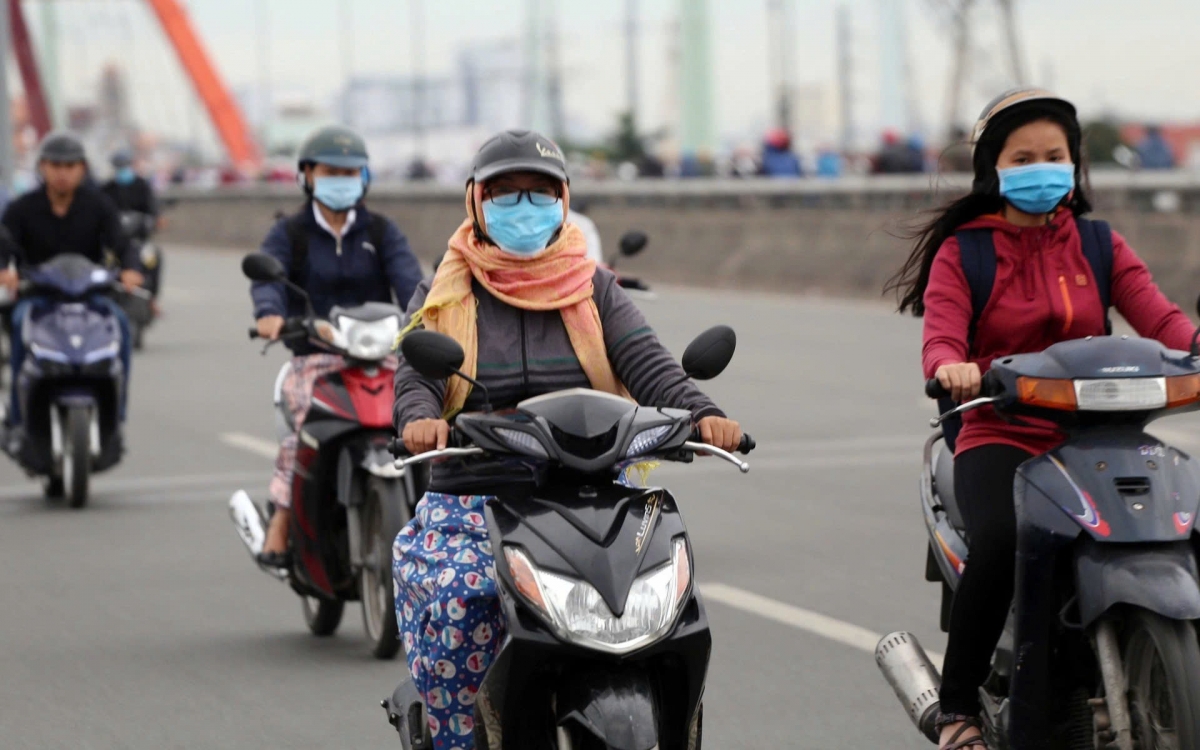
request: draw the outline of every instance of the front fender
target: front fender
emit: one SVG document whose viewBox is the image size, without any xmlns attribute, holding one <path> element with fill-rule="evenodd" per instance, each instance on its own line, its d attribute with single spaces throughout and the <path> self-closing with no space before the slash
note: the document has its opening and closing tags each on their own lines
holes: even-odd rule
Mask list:
<svg viewBox="0 0 1200 750">
<path fill-rule="evenodd" d="M 645 672 L 638 669 L 606 669 L 574 675 L 560 687 L 557 699 L 558 724 L 573 722 L 592 734 L 612 750 L 650 750 L 658 746 L 658 709 L 653 689 Z"/>
<path fill-rule="evenodd" d="M 350 440 L 343 444 L 339 453 L 337 468 L 337 494 L 339 502 L 348 507 L 361 504 L 364 493 L 354 491 L 355 476 L 360 471 L 386 479 L 396 479 L 402 476 L 403 472 L 394 466 L 395 460 L 388 450 L 385 441 L 371 439 L 364 436 L 362 440 L 356 439 Z"/>
<path fill-rule="evenodd" d="M 1200 620 L 1200 578 L 1191 545 L 1186 541 L 1165 545 L 1131 547 L 1090 543 L 1082 544 L 1076 556 L 1076 567 L 1078 602 L 1082 625 L 1086 627 L 1114 605 L 1125 604 L 1137 606 L 1175 620 Z"/>
</svg>

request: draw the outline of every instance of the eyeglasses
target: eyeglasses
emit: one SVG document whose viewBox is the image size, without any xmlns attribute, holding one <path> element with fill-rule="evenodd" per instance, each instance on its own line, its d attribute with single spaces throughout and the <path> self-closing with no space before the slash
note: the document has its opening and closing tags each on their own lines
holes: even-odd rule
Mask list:
<svg viewBox="0 0 1200 750">
<path fill-rule="evenodd" d="M 508 188 L 500 187 L 497 192 L 490 192 L 484 197 L 496 205 L 502 207 L 516 207 L 521 200 L 522 196 L 526 196 L 529 203 L 534 206 L 544 207 L 553 205 L 561 199 L 558 190 L 552 187 L 542 187 L 530 189 L 509 191 Z"/>
</svg>

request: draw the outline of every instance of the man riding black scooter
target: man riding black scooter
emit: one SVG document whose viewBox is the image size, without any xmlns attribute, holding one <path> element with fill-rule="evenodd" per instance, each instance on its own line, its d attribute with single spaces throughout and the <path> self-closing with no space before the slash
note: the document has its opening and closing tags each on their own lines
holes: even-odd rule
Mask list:
<svg viewBox="0 0 1200 750">
<path fill-rule="evenodd" d="M 104 262 L 105 248 L 113 251 L 121 264 L 120 281 L 128 291 L 140 287 L 145 279 L 137 269 L 137 260 L 121 227 L 119 211 L 114 203 L 98 189 L 85 184 L 88 168 L 84 146 L 78 138 L 68 133 L 56 132 L 48 135 L 41 143 L 38 155 L 38 172 L 43 185 L 8 203 L 1 220 L 17 245 L 14 257 L 0 244 L 0 284 L 15 294 L 22 271 L 64 254 L 79 254 L 100 265 Z M 25 354 L 20 332 L 23 321 L 43 300 L 33 297 L 20 300 L 13 309 L 11 351 L 13 382 L 20 371 Z M 130 364 L 130 340 L 128 320 L 117 304 L 107 297 L 98 297 L 95 303 L 108 306 L 121 329 L 120 353 L 127 382 Z M 5 425 L 10 444 L 21 421 L 17 389 L 13 388 Z M 126 402 L 122 400 L 120 410 L 123 421 Z M 17 268 L 8 268 L 14 258 Z"/>
</svg>

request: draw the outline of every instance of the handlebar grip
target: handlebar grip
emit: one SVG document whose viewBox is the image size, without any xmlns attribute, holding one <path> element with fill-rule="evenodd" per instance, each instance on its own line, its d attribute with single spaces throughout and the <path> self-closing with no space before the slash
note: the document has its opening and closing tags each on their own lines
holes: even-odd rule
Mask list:
<svg viewBox="0 0 1200 750">
<path fill-rule="evenodd" d="M 949 397 L 951 394 L 940 382 L 937 378 L 930 378 L 925 385 L 925 392 L 926 396 L 932 399 L 939 399 Z"/>
<path fill-rule="evenodd" d="M 389 440 L 387 447 L 393 457 L 400 458 L 409 456 L 410 454 L 400 437 L 394 437 Z"/>
<path fill-rule="evenodd" d="M 256 339 L 260 337 L 258 331 L 256 327 L 250 327 L 248 330 L 249 337 L 251 340 Z"/>
<path fill-rule="evenodd" d="M 736 452 L 746 455 L 753 451 L 756 447 L 756 442 L 751 435 L 747 433 L 743 433 L 741 441 Z"/>
</svg>

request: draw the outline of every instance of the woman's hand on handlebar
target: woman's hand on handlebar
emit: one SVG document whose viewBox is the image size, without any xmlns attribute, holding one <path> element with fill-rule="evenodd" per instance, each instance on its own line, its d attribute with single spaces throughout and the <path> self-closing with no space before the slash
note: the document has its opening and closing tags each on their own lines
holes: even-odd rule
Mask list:
<svg viewBox="0 0 1200 750">
<path fill-rule="evenodd" d="M 705 443 L 722 449 L 731 453 L 737 451 L 742 441 L 742 431 L 739 424 L 735 421 L 721 417 L 710 416 L 700 420 L 698 424 L 701 440 Z"/>
<path fill-rule="evenodd" d="M 952 399 L 957 402 L 963 402 L 976 398 L 980 393 L 982 380 L 980 367 L 975 363 L 944 364 L 938 368 L 935 374 L 936 378 L 943 387 L 950 392 Z"/>
<path fill-rule="evenodd" d="M 15 269 L 5 269 L 0 271 L 0 286 L 6 287 L 12 296 L 18 293 L 20 279 L 18 273 Z"/>
<path fill-rule="evenodd" d="M 445 449 L 448 444 L 450 432 L 450 424 L 444 419 L 423 419 L 408 423 L 403 430 L 402 439 L 405 447 L 412 456 L 432 451 Z"/>
<path fill-rule="evenodd" d="M 268 315 L 257 319 L 256 324 L 258 335 L 261 338 L 274 341 L 278 339 L 285 322 L 283 317 L 276 315 Z"/>
</svg>

